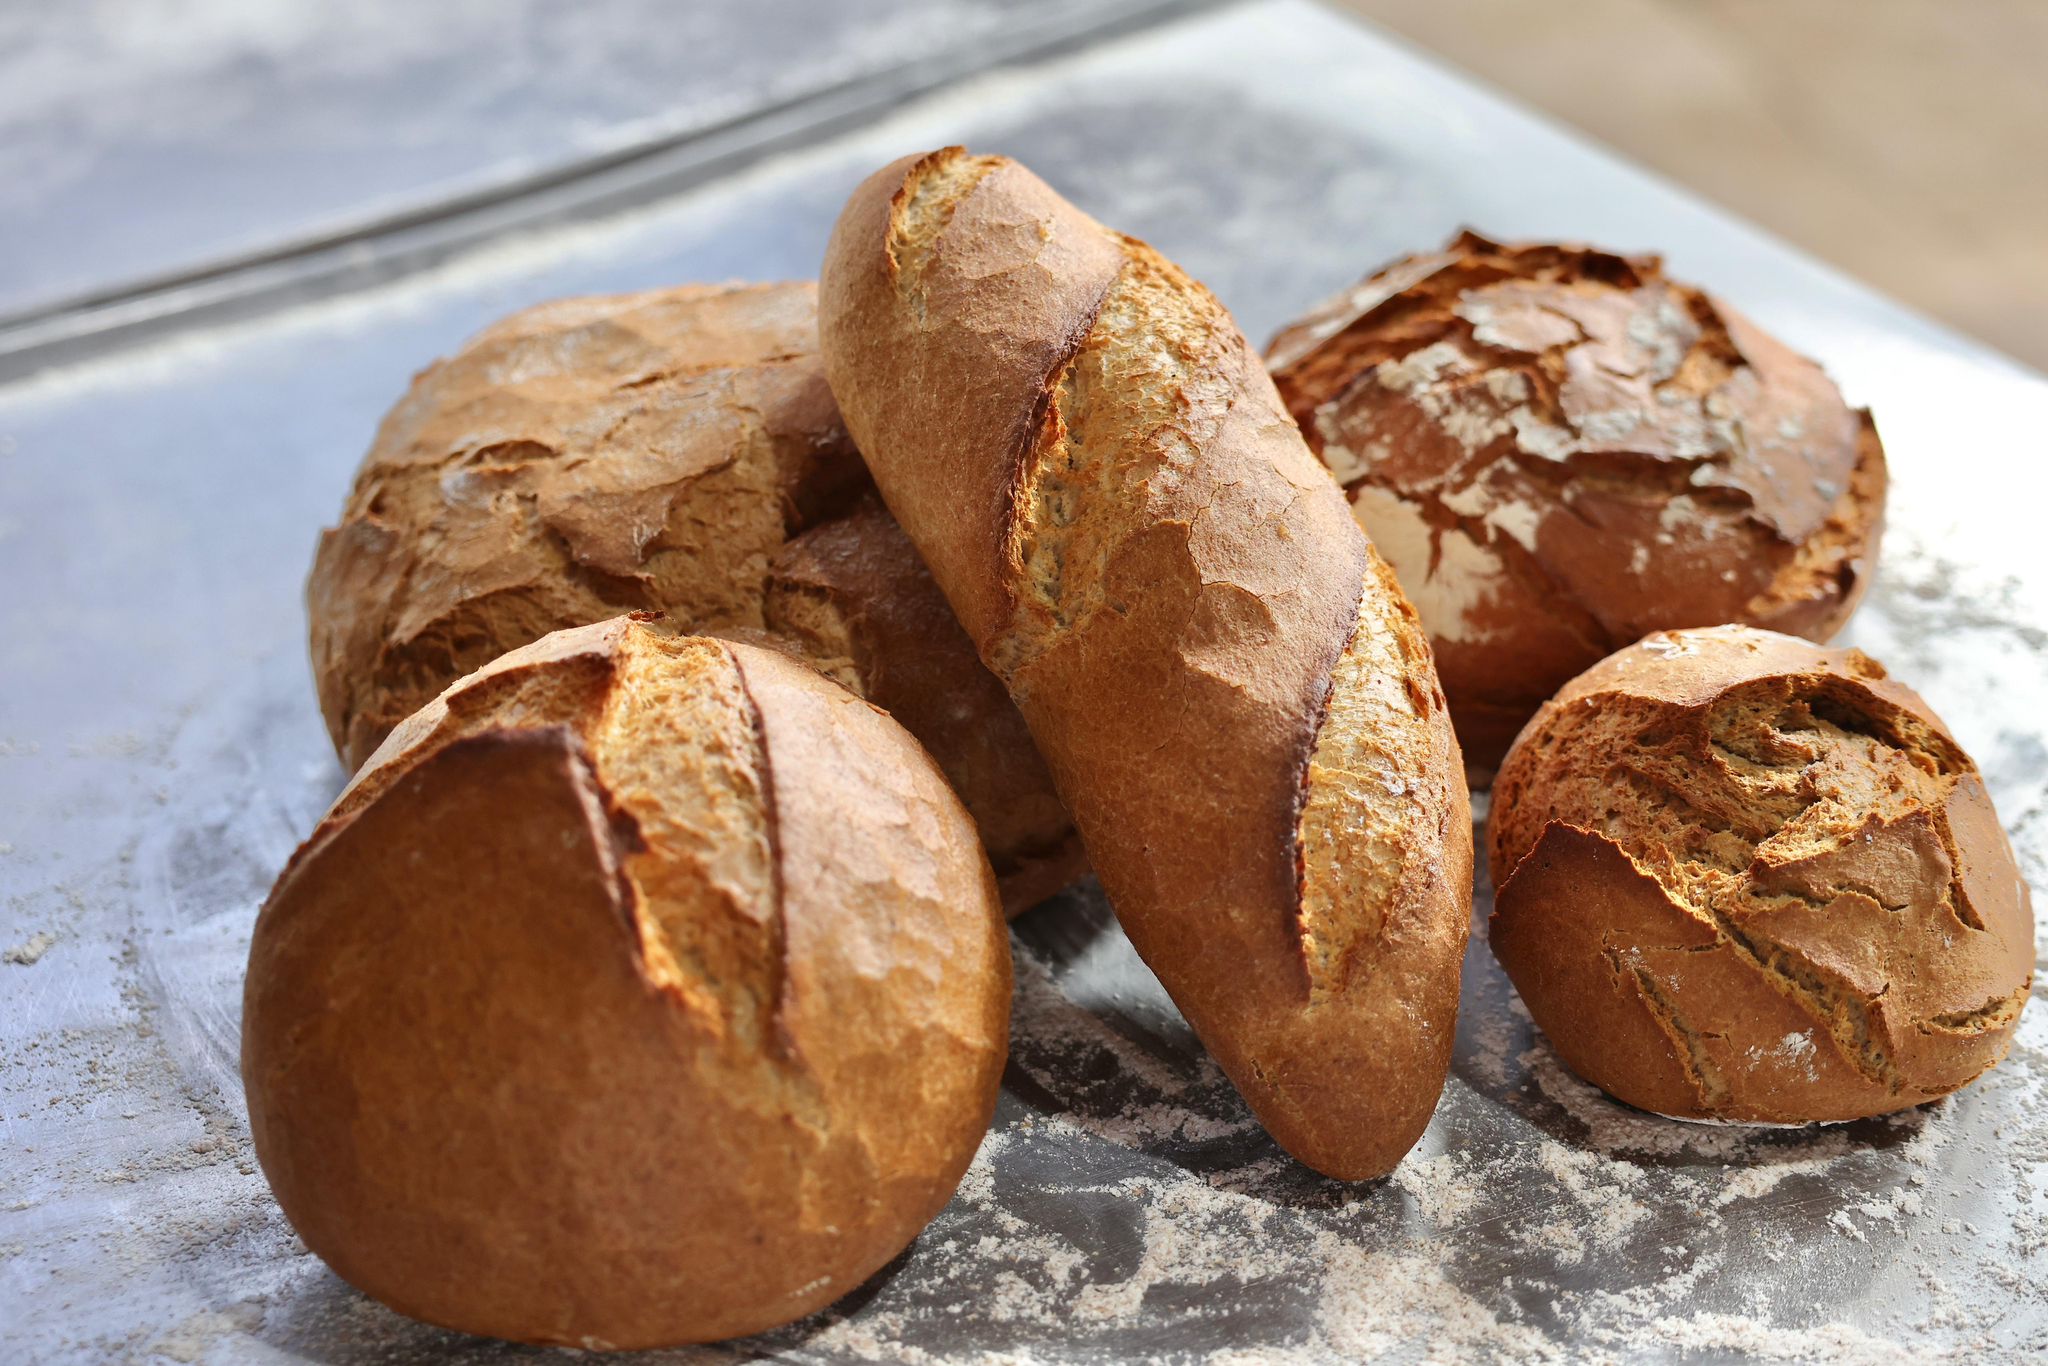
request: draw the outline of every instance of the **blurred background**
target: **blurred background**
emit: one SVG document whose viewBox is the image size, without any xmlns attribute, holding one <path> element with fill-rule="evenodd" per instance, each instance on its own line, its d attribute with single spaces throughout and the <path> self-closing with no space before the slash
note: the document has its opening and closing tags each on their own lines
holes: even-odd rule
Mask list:
<svg viewBox="0 0 2048 1366">
<path fill-rule="evenodd" d="M 437 216 L 463 198 L 498 199 L 567 171 L 716 133 L 722 120 L 886 76 L 931 84 L 999 57 L 1056 51 L 1064 34 L 1154 21 L 1173 0 L 870 0 L 822 9 L 803 0 L 604 0 L 580 5 L 547 0 L 355 0 L 343 6 L 304 0 L 0 0 L 0 354 L 41 340 L 53 316 L 271 254 L 288 255 Z M 2048 369 L 2048 0 L 1332 0 L 1499 90 L 1583 131 L 1910 304 L 2036 366 Z"/>
<path fill-rule="evenodd" d="M 2039 368 L 2048 368 L 2048 6 L 2043 0 L 1574 0 L 1568 4 L 1533 4 L 1523 0 L 1343 0 L 1344 7 L 1434 52 L 1493 86 L 1589 134 L 1903 300 Z"/>
</svg>

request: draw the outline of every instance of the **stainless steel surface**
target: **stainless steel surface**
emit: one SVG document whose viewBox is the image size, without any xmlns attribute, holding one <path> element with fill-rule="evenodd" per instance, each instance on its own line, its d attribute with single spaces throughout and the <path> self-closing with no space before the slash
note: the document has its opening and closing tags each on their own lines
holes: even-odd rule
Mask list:
<svg viewBox="0 0 2048 1366">
<path fill-rule="evenodd" d="M 398 278 L 505 235 L 592 219 L 700 185 L 768 154 L 870 121 L 915 96 L 1005 62 L 1044 58 L 1215 0 L 865 0 L 856 9 L 804 0 L 690 1 L 676 5 L 624 0 L 559 7 L 523 0 L 418 5 L 370 0 L 342 7 L 193 0 L 171 11 L 155 0 L 97 0 L 76 5 L 0 9 L 0 212 L 11 225 L 10 251 L 0 254 L 0 381 L 171 330 L 238 317 Z"/>
<path fill-rule="evenodd" d="M 1094 21 L 1134 5 L 1066 0 L 868 0 L 858 5 L 821 5 L 812 0 L 749 0 L 744 4 L 614 0 L 579 6 L 532 0 L 357 0 L 349 5 L 83 0 L 0 9 L 0 214 L 10 225 L 10 250 L 0 257 L 0 318 L 441 207 L 460 197 L 505 193 L 568 168 L 633 153 L 818 93 L 924 66 L 973 67 L 990 45 Z"/>
<path fill-rule="evenodd" d="M 529 1355 L 414 1325 L 348 1291 L 294 1241 L 250 1160 L 235 1069 L 239 982 L 249 923 L 277 868 L 340 786 L 304 666 L 300 577 L 377 419 L 413 370 L 498 313 L 553 294 L 690 280 L 811 274 L 837 205 L 862 173 L 899 152 L 955 139 L 1023 157 L 1103 219 L 1148 237 L 1205 278 L 1257 339 L 1324 292 L 1463 223 L 1505 235 L 1575 235 L 1657 249 L 1828 365 L 1883 424 L 1897 473 L 1885 563 L 1851 635 L 1928 695 L 1983 764 L 2034 886 L 2048 863 L 2048 757 L 2042 717 L 2048 611 L 2037 563 L 2048 386 L 1320 9 L 1278 0 L 1176 23 L 1036 67 L 960 85 L 882 122 L 601 221 L 503 241 L 395 283 L 166 338 L 0 387 L 0 953 L 0 1360 L 395 1363 Z M 1250 1122 L 1093 895 L 1044 906 L 1020 924 L 1016 1042 L 997 1124 L 956 1200 L 904 1257 L 826 1314 L 755 1341 L 672 1354 L 676 1360 L 1458 1360 L 2021 1360 L 2048 1353 L 2048 1022 L 2032 1004 L 2010 1061 L 1954 1100 L 1896 1120 L 1784 1133 L 1684 1125 L 1627 1112 L 1565 1076 L 1475 941 L 1453 1078 L 1426 1140 L 1390 1181 L 1342 1187 L 1293 1167 Z"/>
</svg>

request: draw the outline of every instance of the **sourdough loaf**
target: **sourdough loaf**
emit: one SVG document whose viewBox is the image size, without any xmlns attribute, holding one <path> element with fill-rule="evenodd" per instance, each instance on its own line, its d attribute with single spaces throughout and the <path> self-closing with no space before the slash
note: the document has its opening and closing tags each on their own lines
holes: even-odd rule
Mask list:
<svg viewBox="0 0 2048 1366">
<path fill-rule="evenodd" d="M 1346 488 L 1354 513 L 1388 559 L 1426 624 L 1472 778 L 1485 781 L 1521 725 L 1562 683 L 1652 629 L 1745 622 L 1825 640 L 1846 620 L 1868 581 L 1880 532 L 1886 483 L 1884 454 L 1868 413 L 1849 409 L 1827 376 L 1716 299 L 1666 276 L 1657 258 L 1548 244 L 1504 245 L 1466 232 L 1441 251 L 1396 262 L 1281 332 L 1268 351 L 1276 382 L 1310 444 Z"/>
<path fill-rule="evenodd" d="M 968 800 L 1012 907 L 1023 909 L 1079 874 L 1078 842 L 1016 712 L 979 664 L 907 541 L 872 511 L 838 524 L 869 481 L 834 407 L 817 354 L 814 284 L 677 288 L 544 304 L 504 319 L 422 374 L 383 422 L 337 527 L 323 534 L 307 590 L 315 680 L 336 749 L 354 769 L 401 719 L 462 675 L 552 630 L 654 609 L 687 629 L 750 631 L 766 627 L 771 578 L 787 597 L 817 554 L 789 542 L 826 526 L 835 572 L 829 585 L 812 585 L 853 639 L 834 676 L 906 720 Z M 803 642 L 838 648 L 806 628 Z"/>
<path fill-rule="evenodd" d="M 1624 1101 L 1670 1116 L 1783 1123 L 1850 1119 L 1918 1105 L 1961 1087 L 2005 1056 L 2029 991 L 2034 954 L 2031 902 L 1978 770 L 1923 701 L 1864 655 L 1761 630 L 1729 627 L 1655 634 L 1596 665 L 1544 706 L 1509 752 L 1495 787 L 1488 839 L 1498 891 L 1490 942 L 1531 1012 L 1572 1070 Z"/>
<path fill-rule="evenodd" d="M 1210 294 L 1146 245 L 1103 229 L 1014 162 L 952 148 L 889 165 L 856 190 L 833 232 L 821 284 L 821 340 L 833 391 L 884 497 L 1030 726 L 1130 939 L 1274 1137 L 1304 1162 L 1336 1177 L 1363 1178 L 1389 1171 L 1427 1124 L 1448 1067 L 1469 909 L 1470 827 L 1455 742 L 1419 624 L 1287 417 L 1257 357 Z"/>
<path fill-rule="evenodd" d="M 900 1251 L 949 1197 L 987 1128 L 1006 1049 L 1009 957 L 993 881 L 968 816 L 924 751 L 885 715 L 780 654 L 622 619 L 547 636 L 466 677 L 394 732 L 295 856 L 259 917 L 251 949 L 243 1023 L 243 1069 L 256 1151 L 279 1202 L 305 1243 L 348 1281 L 402 1312 L 440 1325 L 527 1342 L 630 1348 L 725 1338 L 790 1321 L 849 1292 Z"/>
</svg>

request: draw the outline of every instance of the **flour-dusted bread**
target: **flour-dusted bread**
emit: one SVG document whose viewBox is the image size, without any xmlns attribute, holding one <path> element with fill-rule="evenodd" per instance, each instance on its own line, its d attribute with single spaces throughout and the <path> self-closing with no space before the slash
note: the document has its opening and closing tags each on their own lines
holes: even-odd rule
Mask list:
<svg viewBox="0 0 2048 1366">
<path fill-rule="evenodd" d="M 980 651 L 1017 700 L 1131 940 L 1274 1137 L 1304 1162 L 1331 1175 L 1360 1179 L 1389 1171 L 1428 1123 L 1448 1066 L 1469 913 L 1470 828 L 1456 745 L 1419 624 L 1286 415 L 1257 357 L 1210 294 L 1146 245 L 1101 228 L 1015 162 L 952 148 L 889 165 L 856 190 L 831 237 L 821 287 L 821 338 L 833 392 L 882 492 Z"/>
<path fill-rule="evenodd" d="M 840 524 L 869 482 L 835 409 L 816 350 L 816 285 L 800 283 L 672 289 L 547 303 L 498 321 L 451 358 L 427 368 L 384 421 L 337 526 L 323 535 L 307 590 L 315 680 L 337 751 L 356 768 L 393 727 L 462 675 L 551 631 L 653 609 L 685 629 L 750 631 L 766 626 L 771 566 L 792 538 L 825 526 L 842 566 L 830 594 L 860 643 L 835 677 L 896 713 L 931 750 L 974 812 L 1010 905 L 1020 910 L 1065 885 L 1080 869 L 1077 840 L 1015 710 L 979 664 L 913 550 L 883 514 Z M 890 629 L 861 632 L 857 623 L 885 620 Z"/>
<path fill-rule="evenodd" d="M 2034 953 L 2031 899 L 1977 769 L 1922 700 L 1864 655 L 1752 628 L 1728 627 L 1653 634 L 1576 678 L 1530 722 L 1499 771 L 1490 821 L 1491 866 L 1499 886 L 1490 942 L 1535 1018 L 1572 1070 L 1629 1104 L 1677 1117 L 1789 1123 L 1851 1119 L 1919 1105 L 1966 1084 L 2006 1055 L 2030 988 Z"/>
<path fill-rule="evenodd" d="M 788 1322 L 849 1292 L 899 1252 L 947 1200 L 986 1132 L 1006 1051 L 1010 964 L 994 883 L 969 817 L 923 749 L 884 714 L 782 654 L 620 620 L 550 635 L 465 678 L 394 732 L 284 871 L 253 933 L 243 1021 L 243 1071 L 257 1155 L 282 1207 L 306 1244 L 349 1282 L 404 1313 L 453 1328 L 528 1342 L 625 1348 L 726 1338 Z"/>
<path fill-rule="evenodd" d="M 1466 232 L 1441 251 L 1397 261 L 1281 332 L 1268 351 L 1276 382 L 1310 444 L 1345 487 L 1354 512 L 1392 566 L 1426 625 L 1472 778 L 1486 780 L 1520 727 L 1557 688 L 1607 654 L 1655 629 L 1744 622 L 1825 640 L 1848 618 L 1869 579 L 1880 533 L 1886 484 L 1884 453 L 1868 413 L 1850 409 L 1824 373 L 1709 295 L 1666 277 L 1657 258 L 1548 244 L 1504 245 Z"/>
</svg>

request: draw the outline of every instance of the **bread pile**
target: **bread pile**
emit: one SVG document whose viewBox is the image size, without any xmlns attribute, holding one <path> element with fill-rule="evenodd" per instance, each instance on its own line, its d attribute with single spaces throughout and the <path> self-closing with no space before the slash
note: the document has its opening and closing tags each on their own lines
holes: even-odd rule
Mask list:
<svg viewBox="0 0 2048 1366">
<path fill-rule="evenodd" d="M 1494 950 L 1569 1064 L 1622 1099 L 1680 1117 L 1803 1122 L 1875 1113 L 1944 1095 L 2003 1056 L 2027 993 L 2032 909 L 1975 768 L 1921 702 L 1863 657 L 1744 628 L 1638 635 L 1731 618 L 1826 635 L 1868 580 L 1885 483 L 1875 432 L 1810 365 L 1644 258 L 1462 238 L 1443 254 L 1397 264 L 1281 336 L 1270 375 L 1218 301 L 1164 256 L 1091 220 L 1016 162 L 950 148 L 887 165 L 854 191 L 830 239 L 820 284 L 676 289 L 544 305 L 503 321 L 421 376 L 385 422 L 308 585 L 315 678 L 338 753 L 361 770 L 284 871 L 254 929 L 244 1015 L 244 1074 L 259 1160 L 293 1226 L 343 1277 L 403 1312 L 473 1333 L 595 1348 L 710 1341 L 786 1323 L 839 1298 L 901 1251 L 950 1196 L 990 1120 L 1006 1047 L 1010 960 L 1002 921 L 1093 866 L 1130 939 L 1276 1142 L 1313 1169 L 1352 1181 L 1390 1172 L 1429 1123 L 1451 1060 L 1474 872 L 1467 769 L 1488 774 L 1530 712 L 1493 794 Z"/>
<path fill-rule="evenodd" d="M 1281 332 L 1268 355 L 1291 412 L 1414 599 L 1430 635 L 1474 782 L 1484 782 L 1525 720 L 1569 678 L 1654 629 L 1741 622 L 1826 640 L 1844 623 L 1866 587 L 1881 528 L 1887 467 L 1870 414 L 1849 408 L 1826 375 L 1710 295 L 1666 277 L 1657 258 L 1546 244 L 1506 246 L 1466 232 L 1440 252 L 1398 260 Z"/>
<path fill-rule="evenodd" d="M 660 612 L 678 628 L 763 631 L 895 715 L 931 750 L 976 819 L 1013 911 L 1054 894 L 1084 868 L 1081 848 L 1020 717 L 979 662 L 912 548 L 877 501 L 836 409 L 818 356 L 815 284 L 755 286 L 691 287 L 546 303 L 494 323 L 453 357 L 427 368 L 382 423 L 337 526 L 322 535 L 307 591 L 315 680 L 330 732 L 344 763 L 357 768 L 391 729 L 463 675 L 552 631 L 639 611 Z"/>
</svg>

